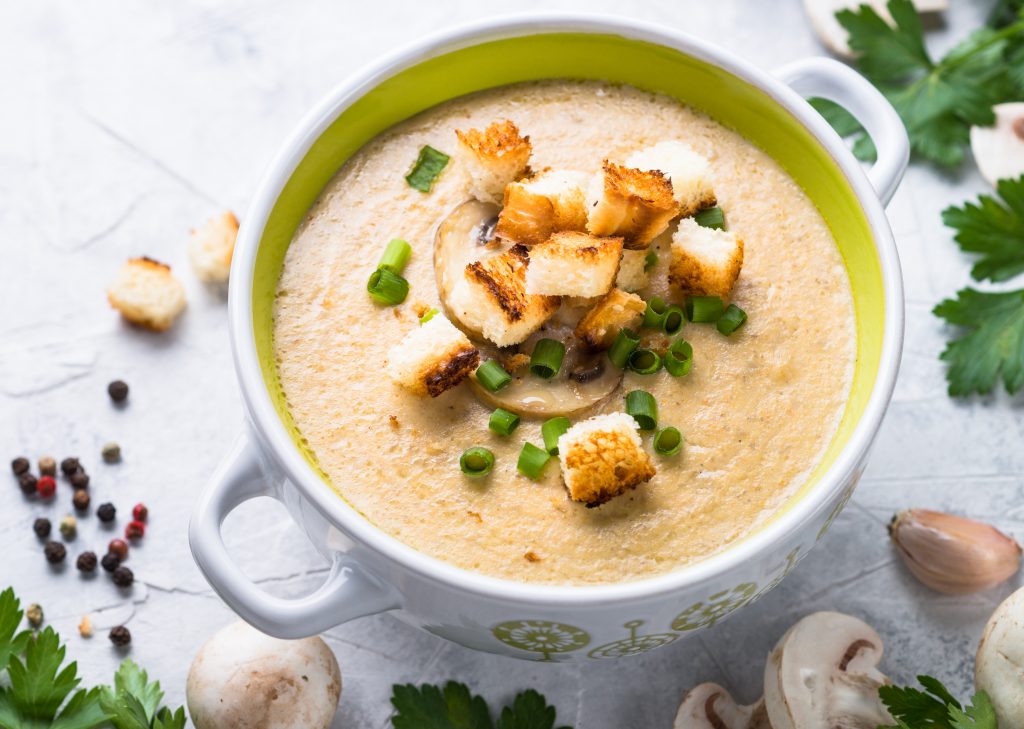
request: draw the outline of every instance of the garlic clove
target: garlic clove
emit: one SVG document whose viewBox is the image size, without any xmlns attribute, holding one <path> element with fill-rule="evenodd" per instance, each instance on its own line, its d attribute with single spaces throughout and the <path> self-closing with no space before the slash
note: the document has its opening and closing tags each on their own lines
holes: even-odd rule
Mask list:
<svg viewBox="0 0 1024 729">
<path fill-rule="evenodd" d="M 1003 582 L 1016 573 L 1019 568 L 1022 549 L 1016 541 L 988 524 L 958 516 L 924 509 L 909 509 L 896 515 L 889 527 L 890 536 L 905 564 L 918 580 L 940 593 L 956 595 L 967 594 L 990 588 Z"/>
</svg>

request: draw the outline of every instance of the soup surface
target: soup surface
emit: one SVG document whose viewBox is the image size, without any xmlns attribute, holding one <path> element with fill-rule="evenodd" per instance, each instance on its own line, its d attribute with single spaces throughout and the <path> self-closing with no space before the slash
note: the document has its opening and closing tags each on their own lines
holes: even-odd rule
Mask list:
<svg viewBox="0 0 1024 729">
<path fill-rule="evenodd" d="M 804 482 L 835 431 L 846 402 L 855 357 L 854 320 L 848 277 L 828 228 L 806 195 L 771 158 L 731 130 L 667 97 L 595 82 L 554 81 L 505 87 L 448 102 L 383 133 L 349 160 L 325 189 L 297 231 L 287 253 L 275 304 L 274 342 L 281 383 L 295 421 L 337 493 L 380 529 L 422 552 L 470 570 L 519 581 L 564 584 L 597 584 L 633 580 L 677 569 L 713 554 L 758 528 Z M 440 220 L 469 197 L 469 176 L 454 157 L 428 194 L 409 187 L 404 178 L 424 143 L 451 154 L 456 146 L 454 129 L 483 128 L 496 119 L 512 119 L 534 144 L 531 166 L 597 171 L 605 158 L 621 161 L 633 151 L 666 140 L 683 140 L 711 161 L 715 193 L 729 225 L 745 242 L 745 261 L 731 299 L 750 315 L 746 326 L 728 339 L 708 325 L 688 324 L 683 334 L 695 351 L 694 370 L 685 378 L 626 373 L 620 391 L 586 415 L 623 411 L 623 392 L 646 388 L 657 399 L 660 425 L 676 425 L 687 438 L 682 455 L 652 458 L 658 474 L 648 483 L 595 509 L 568 500 L 556 459 L 537 482 L 518 474 L 515 464 L 524 439 L 540 445 L 540 420 L 525 419 L 510 438 L 488 431 L 489 407 L 477 400 L 467 382 L 433 399 L 394 386 L 383 372 L 388 349 L 418 324 L 417 308 L 439 306 L 432 259 L 433 236 Z M 366 282 L 388 240 L 398 237 L 410 242 L 414 253 L 403 274 L 410 284 L 409 298 L 399 307 L 381 308 L 367 297 Z M 485 479 L 468 479 L 459 470 L 460 453 L 479 444 L 496 454 L 495 470 Z M 673 297 L 666 281 L 667 235 L 654 241 L 660 257 L 641 296 Z"/>
</svg>

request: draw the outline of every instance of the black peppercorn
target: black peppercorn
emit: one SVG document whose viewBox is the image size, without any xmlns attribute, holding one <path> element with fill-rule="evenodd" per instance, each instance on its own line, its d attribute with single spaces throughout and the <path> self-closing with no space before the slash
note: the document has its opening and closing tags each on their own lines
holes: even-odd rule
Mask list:
<svg viewBox="0 0 1024 729">
<path fill-rule="evenodd" d="M 81 469 L 81 465 L 78 458 L 74 457 L 69 457 L 62 460 L 60 466 L 62 473 L 68 476 Z"/>
<path fill-rule="evenodd" d="M 66 556 L 66 549 L 64 545 L 58 542 L 50 541 L 45 544 L 44 553 L 48 562 L 52 564 L 57 564 L 63 562 Z"/>
<path fill-rule="evenodd" d="M 76 490 L 73 495 L 73 499 L 72 499 L 74 508 L 79 511 L 83 511 L 87 510 L 91 502 L 91 498 L 87 490 Z"/>
<path fill-rule="evenodd" d="M 17 457 L 12 460 L 11 465 L 13 473 L 17 476 L 20 476 L 28 471 L 30 467 L 30 463 L 27 458 L 21 457 Z"/>
<path fill-rule="evenodd" d="M 97 516 L 101 522 L 108 523 L 113 521 L 116 516 L 116 509 L 113 504 L 108 502 L 100 505 L 96 512 Z"/>
<path fill-rule="evenodd" d="M 109 631 L 109 640 L 117 647 L 127 647 L 131 642 L 131 633 L 125 626 L 121 625 L 122 626 L 116 626 Z"/>
<path fill-rule="evenodd" d="M 108 553 L 101 559 L 101 565 L 106 572 L 113 572 L 120 566 L 121 560 L 116 554 Z"/>
<path fill-rule="evenodd" d="M 25 472 L 19 476 L 19 486 L 24 494 L 30 496 L 35 494 L 38 480 L 34 475 L 28 472 Z"/>
<path fill-rule="evenodd" d="M 128 588 L 133 584 L 134 578 L 133 572 L 128 567 L 122 566 L 118 566 L 112 573 L 113 582 L 120 588 Z"/>
<path fill-rule="evenodd" d="M 33 524 L 33 530 L 39 539 L 45 539 L 50 535 L 52 528 L 50 520 L 45 518 L 37 518 Z"/>
<path fill-rule="evenodd" d="M 79 571 L 90 573 L 96 570 L 98 560 L 96 554 L 91 551 L 86 551 L 79 555 L 76 561 L 76 566 Z"/>
<path fill-rule="evenodd" d="M 89 486 L 90 478 L 84 470 L 80 468 L 68 476 L 71 486 L 75 489 L 84 489 Z"/>
<path fill-rule="evenodd" d="M 109 383 L 107 390 L 110 397 L 115 403 L 120 403 L 127 399 L 129 391 L 128 385 L 124 381 L 116 380 Z"/>
</svg>

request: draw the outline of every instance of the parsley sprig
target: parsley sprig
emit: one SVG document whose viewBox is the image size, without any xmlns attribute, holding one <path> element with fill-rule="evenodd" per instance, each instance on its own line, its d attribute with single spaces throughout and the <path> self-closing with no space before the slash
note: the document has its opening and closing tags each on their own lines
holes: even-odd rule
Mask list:
<svg viewBox="0 0 1024 729">
<path fill-rule="evenodd" d="M 928 676 L 918 676 L 918 680 L 925 690 L 909 687 L 882 686 L 879 690 L 879 696 L 897 723 L 878 729 L 998 729 L 997 718 L 988 695 L 984 692 L 977 692 L 965 708 L 936 678 Z"/>
<path fill-rule="evenodd" d="M 512 704 L 502 709 L 495 724 L 492 720 L 491 712 L 486 701 L 482 697 L 472 694 L 467 686 L 450 680 L 443 688 L 428 684 L 417 687 L 411 684 L 394 686 L 391 701 L 396 711 L 392 718 L 392 724 L 395 729 L 553 729 L 556 721 L 556 709 L 548 705 L 544 697 L 532 689 L 521 692 L 513 700 Z"/>
</svg>

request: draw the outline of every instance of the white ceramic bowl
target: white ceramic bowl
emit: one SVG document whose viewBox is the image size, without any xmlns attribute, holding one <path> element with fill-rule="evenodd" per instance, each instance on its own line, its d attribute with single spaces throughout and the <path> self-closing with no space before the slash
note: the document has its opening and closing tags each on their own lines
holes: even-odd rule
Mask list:
<svg viewBox="0 0 1024 729">
<path fill-rule="evenodd" d="M 896 249 L 883 209 L 900 179 L 908 159 L 907 135 L 894 111 L 870 84 L 842 64 L 826 59 L 806 60 L 769 74 L 716 47 L 678 32 L 622 19 L 581 16 L 546 16 L 485 21 L 438 34 L 388 57 L 345 81 L 308 115 L 283 148 L 260 185 L 238 237 L 231 274 L 230 315 L 235 361 L 250 424 L 214 475 L 197 506 L 188 532 L 195 560 L 215 590 L 242 617 L 265 632 L 287 638 L 310 635 L 367 614 L 391 610 L 397 618 L 474 649 L 529 659 L 575 661 L 635 655 L 716 623 L 778 584 L 822 535 L 850 497 L 890 397 L 898 367 L 903 331 L 902 286 Z M 270 301 L 283 252 L 299 219 L 328 179 L 356 149 L 386 127 L 438 102 L 478 89 L 533 78 L 581 76 L 623 82 L 674 95 L 735 128 L 773 155 L 807 191 L 832 227 L 850 273 L 858 322 L 858 372 L 841 430 L 811 481 L 761 530 L 712 557 L 684 569 L 640 581 L 577 587 L 517 583 L 469 572 L 416 551 L 375 528 L 329 488 L 301 448 L 277 387 L 269 331 Z M 305 598 L 288 600 L 270 596 L 248 580 L 227 555 L 219 530 L 226 515 L 242 501 L 265 494 L 280 500 L 334 567 L 321 588 Z M 860 118 L 876 142 L 880 159 L 867 173 L 802 96 L 823 96 L 840 102 Z"/>
</svg>

